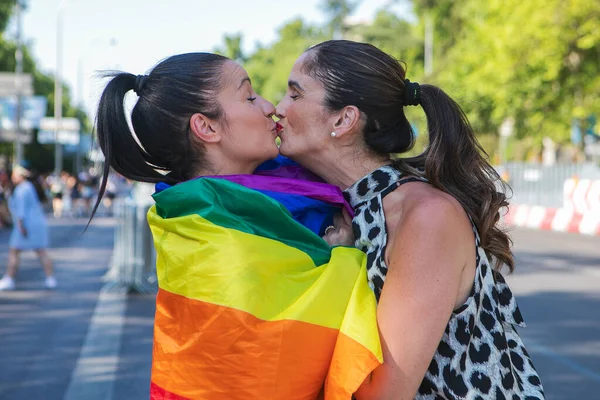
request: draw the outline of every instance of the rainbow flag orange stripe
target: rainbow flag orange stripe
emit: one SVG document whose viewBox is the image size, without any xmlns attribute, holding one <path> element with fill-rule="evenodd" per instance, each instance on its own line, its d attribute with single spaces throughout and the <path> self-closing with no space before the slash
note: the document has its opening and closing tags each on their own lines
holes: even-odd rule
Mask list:
<svg viewBox="0 0 600 400">
<path fill-rule="evenodd" d="M 156 205 L 147 213 L 157 251 L 157 269 L 159 288 L 155 321 L 151 399 L 315 399 L 322 390 L 326 399 L 348 399 L 373 369 L 380 365 L 382 359 L 375 315 L 376 305 L 374 296 L 366 281 L 365 255 L 356 249 L 341 247 L 331 248 L 318 236 L 298 223 L 280 203 L 259 192 L 225 180 L 203 178 L 184 183 L 155 194 Z"/>
</svg>

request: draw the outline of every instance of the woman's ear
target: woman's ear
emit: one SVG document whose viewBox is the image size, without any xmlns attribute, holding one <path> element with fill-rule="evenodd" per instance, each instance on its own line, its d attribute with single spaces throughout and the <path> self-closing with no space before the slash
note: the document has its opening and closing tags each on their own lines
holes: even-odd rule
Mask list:
<svg viewBox="0 0 600 400">
<path fill-rule="evenodd" d="M 355 106 L 347 106 L 338 112 L 338 117 L 334 124 L 334 130 L 336 134 L 336 137 L 340 137 L 347 133 L 352 132 L 358 129 L 360 122 L 361 118 L 361 114 L 359 109 Z"/>
<path fill-rule="evenodd" d="M 218 143 L 221 139 L 221 135 L 213 129 L 212 120 L 200 113 L 196 113 L 191 116 L 189 124 L 190 124 L 190 128 L 195 137 L 201 141 L 207 143 Z"/>
</svg>

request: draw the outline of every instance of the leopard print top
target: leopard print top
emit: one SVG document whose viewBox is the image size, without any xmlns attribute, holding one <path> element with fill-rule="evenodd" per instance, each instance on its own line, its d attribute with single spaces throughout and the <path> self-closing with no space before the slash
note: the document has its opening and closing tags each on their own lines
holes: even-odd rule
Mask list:
<svg viewBox="0 0 600 400">
<path fill-rule="evenodd" d="M 481 247 L 478 231 L 473 224 L 476 250 L 476 273 L 471 294 L 464 304 L 452 313 L 444 334 L 415 398 L 419 400 L 464 399 L 474 400 L 493 399 L 522 399 L 526 400 L 545 399 L 540 379 L 515 327 L 525 326 L 514 296 L 500 273 L 493 271 L 485 251 Z M 344 191 L 344 196 L 354 209 L 353 227 L 356 247 L 367 253 L 368 281 L 378 300 L 384 284 L 387 268 L 384 258 L 387 242 L 387 231 L 382 199 L 402 184 L 423 178 L 402 178 L 401 173 L 390 166 L 384 166 L 366 176 Z"/>
</svg>

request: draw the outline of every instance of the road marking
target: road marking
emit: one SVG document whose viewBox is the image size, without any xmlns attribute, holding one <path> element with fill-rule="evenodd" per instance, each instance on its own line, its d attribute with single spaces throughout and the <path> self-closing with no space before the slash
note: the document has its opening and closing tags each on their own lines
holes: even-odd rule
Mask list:
<svg viewBox="0 0 600 400">
<path fill-rule="evenodd" d="M 87 334 L 65 395 L 64 400 L 79 400 L 83 399 L 90 400 L 112 400 L 114 393 L 114 385 L 118 368 L 121 340 L 125 316 L 127 293 L 110 291 L 105 286 L 100 292 Z"/>
<path fill-rule="evenodd" d="M 527 349 L 532 353 L 537 353 L 543 355 L 556 361 L 586 377 L 600 384 L 600 373 L 587 368 L 574 361 L 568 357 L 562 355 L 542 345 L 538 344 L 532 344 L 531 341 L 528 341 Z"/>
</svg>

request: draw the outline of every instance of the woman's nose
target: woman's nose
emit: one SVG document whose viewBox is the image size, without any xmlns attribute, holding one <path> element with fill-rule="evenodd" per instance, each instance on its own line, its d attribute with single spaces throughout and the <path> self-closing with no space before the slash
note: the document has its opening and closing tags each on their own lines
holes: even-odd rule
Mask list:
<svg viewBox="0 0 600 400">
<path fill-rule="evenodd" d="M 281 119 L 285 117 L 285 111 L 283 105 L 283 101 L 282 100 L 277 106 L 275 110 L 275 114 L 277 117 L 277 118 Z"/>
<path fill-rule="evenodd" d="M 273 104 L 270 102 L 266 100 L 265 99 L 265 103 L 263 107 L 264 112 L 267 117 L 271 117 L 275 114 L 276 110 Z"/>
</svg>

